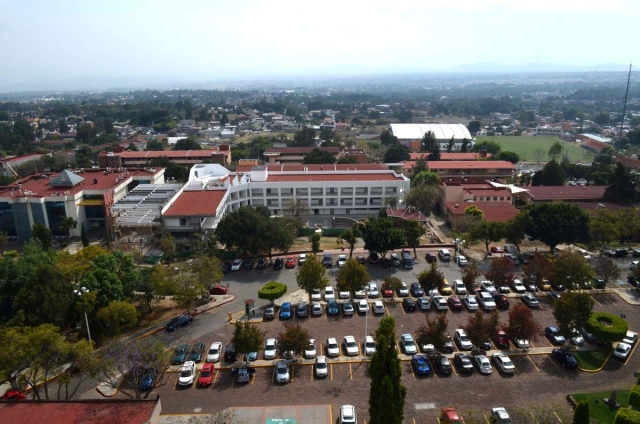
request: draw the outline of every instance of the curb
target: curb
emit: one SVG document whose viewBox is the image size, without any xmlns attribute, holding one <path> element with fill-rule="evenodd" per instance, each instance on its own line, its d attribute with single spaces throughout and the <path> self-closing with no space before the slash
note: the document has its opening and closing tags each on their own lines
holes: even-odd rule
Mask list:
<svg viewBox="0 0 640 424">
<path fill-rule="evenodd" d="M 584 372 L 591 373 L 597 373 L 601 371 L 605 367 L 614 351 L 613 347 L 611 350 L 611 351 L 607 357 L 603 362 L 603 363 L 598 369 L 592 370 L 583 369 L 582 367 L 578 366 L 578 369 Z"/>
</svg>

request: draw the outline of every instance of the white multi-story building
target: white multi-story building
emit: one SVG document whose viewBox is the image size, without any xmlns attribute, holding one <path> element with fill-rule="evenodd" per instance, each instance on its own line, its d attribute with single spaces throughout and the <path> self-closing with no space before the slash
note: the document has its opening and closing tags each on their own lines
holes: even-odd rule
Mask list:
<svg viewBox="0 0 640 424">
<path fill-rule="evenodd" d="M 189 181 L 162 210 L 164 228 L 175 233 L 214 230 L 224 215 L 246 205 L 266 206 L 274 216 L 286 214 L 287 205 L 296 198 L 309 209 L 302 218 L 309 225 L 331 226 L 334 217 L 345 217 L 357 219 L 378 214 L 379 209 L 384 206 L 385 199 L 396 198 L 398 205 L 402 208 L 410 186 L 410 180 L 403 175 L 384 167 L 349 165 L 309 165 L 268 167 L 256 166 L 247 172 L 233 173 L 218 164 L 201 164 L 191 168 Z"/>
<path fill-rule="evenodd" d="M 556 126 L 558 127 L 545 126 L 541 126 L 543 127 L 536 127 L 535 135 L 538 136 L 547 136 L 562 137 L 564 134 L 562 127 Z"/>
</svg>

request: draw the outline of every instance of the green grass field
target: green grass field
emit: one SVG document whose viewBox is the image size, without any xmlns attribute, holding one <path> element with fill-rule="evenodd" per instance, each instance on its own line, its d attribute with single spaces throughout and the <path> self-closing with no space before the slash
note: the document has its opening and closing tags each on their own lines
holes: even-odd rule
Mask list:
<svg viewBox="0 0 640 424">
<path fill-rule="evenodd" d="M 495 141 L 501 145 L 503 151 L 510 151 L 518 154 L 521 162 L 526 161 L 537 161 L 536 149 L 540 149 L 544 152 L 540 158 L 540 162 L 547 162 L 549 158 L 547 153 L 552 144 L 557 141 L 561 143 L 569 157 L 570 162 L 591 162 L 593 157 L 591 153 L 581 148 L 579 144 L 563 141 L 554 137 L 543 137 L 529 136 L 525 137 L 515 136 L 498 136 L 494 137 L 486 136 L 481 136 L 476 138 L 476 142 L 487 141 Z"/>
<path fill-rule="evenodd" d="M 571 395 L 577 403 L 587 400 L 590 405 L 590 417 L 593 423 L 604 424 L 608 424 L 613 423 L 617 410 L 608 407 L 603 401 L 604 398 L 608 398 L 612 391 L 603 391 L 605 392 L 584 393 Z M 629 390 L 617 390 L 617 401 L 621 404 L 626 407 L 628 398 Z"/>
</svg>

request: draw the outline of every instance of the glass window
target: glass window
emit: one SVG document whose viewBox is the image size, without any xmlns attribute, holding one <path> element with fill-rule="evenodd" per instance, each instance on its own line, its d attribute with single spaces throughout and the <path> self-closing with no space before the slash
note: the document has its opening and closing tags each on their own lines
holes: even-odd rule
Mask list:
<svg viewBox="0 0 640 424">
<path fill-rule="evenodd" d="M 4 232 L 9 236 L 17 236 L 15 225 L 12 207 L 9 203 L 4 202 L 0 204 L 0 231 Z"/>
<path fill-rule="evenodd" d="M 60 228 L 62 221 L 62 219 L 66 217 L 66 210 L 64 202 L 45 202 L 49 224 L 49 228 L 52 232 L 54 236 L 63 236 L 68 235 Z"/>
</svg>

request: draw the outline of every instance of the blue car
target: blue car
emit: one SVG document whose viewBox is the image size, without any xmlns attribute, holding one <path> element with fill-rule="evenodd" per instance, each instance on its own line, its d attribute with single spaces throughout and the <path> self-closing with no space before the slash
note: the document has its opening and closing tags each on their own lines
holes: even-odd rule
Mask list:
<svg viewBox="0 0 640 424">
<path fill-rule="evenodd" d="M 255 352 L 249 352 L 247 355 L 247 361 L 249 362 L 256 361 L 257 359 L 258 353 L 257 351 Z"/>
<path fill-rule="evenodd" d="M 337 302 L 333 299 L 327 302 L 327 314 L 330 315 L 337 315 L 340 313 L 340 309 Z"/>
<path fill-rule="evenodd" d="M 424 356 L 420 355 L 414 355 L 412 359 L 412 365 L 414 369 L 415 374 L 422 376 L 427 376 L 431 374 L 431 368 L 428 361 Z"/>
<path fill-rule="evenodd" d="M 153 369 L 147 369 L 144 374 L 140 382 L 140 389 L 141 391 L 145 391 L 150 390 L 153 386 L 156 375 L 156 371 Z"/>
<path fill-rule="evenodd" d="M 289 302 L 284 302 L 281 307 L 280 314 L 280 319 L 285 320 L 287 320 L 291 318 L 291 303 Z"/>
</svg>

